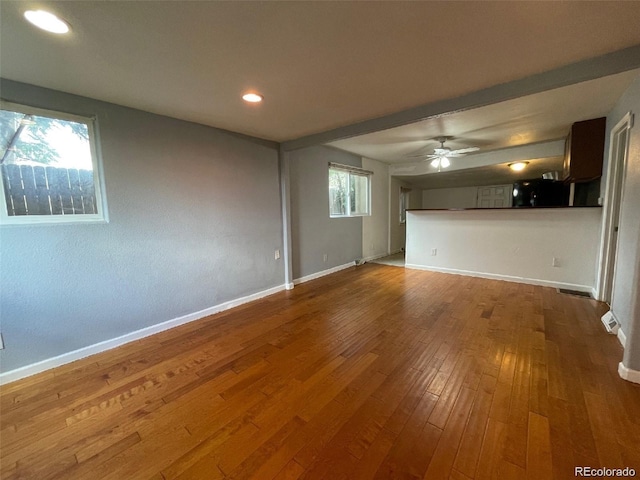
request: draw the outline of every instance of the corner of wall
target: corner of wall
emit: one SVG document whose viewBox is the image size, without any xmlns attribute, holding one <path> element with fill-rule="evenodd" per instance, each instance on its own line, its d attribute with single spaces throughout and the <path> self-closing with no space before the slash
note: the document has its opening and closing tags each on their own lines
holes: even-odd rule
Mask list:
<svg viewBox="0 0 640 480">
<path fill-rule="evenodd" d="M 633 383 L 640 384 L 640 371 L 627 368 L 621 361 L 618 367 L 619 376 L 623 379 Z"/>
</svg>

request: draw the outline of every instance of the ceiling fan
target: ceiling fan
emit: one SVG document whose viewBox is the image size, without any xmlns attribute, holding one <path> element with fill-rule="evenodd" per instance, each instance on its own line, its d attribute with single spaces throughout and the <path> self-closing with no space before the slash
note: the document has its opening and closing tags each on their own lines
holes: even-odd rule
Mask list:
<svg viewBox="0 0 640 480">
<path fill-rule="evenodd" d="M 442 168 L 446 168 L 450 166 L 450 158 L 463 156 L 466 154 L 479 150 L 479 147 L 471 147 L 462 149 L 452 150 L 448 147 L 444 147 L 444 143 L 451 137 L 440 137 L 436 139 L 441 144 L 440 148 L 435 148 L 433 154 L 425 155 L 412 155 L 415 157 L 422 157 L 426 160 L 431 160 L 431 165 L 440 172 Z"/>
</svg>

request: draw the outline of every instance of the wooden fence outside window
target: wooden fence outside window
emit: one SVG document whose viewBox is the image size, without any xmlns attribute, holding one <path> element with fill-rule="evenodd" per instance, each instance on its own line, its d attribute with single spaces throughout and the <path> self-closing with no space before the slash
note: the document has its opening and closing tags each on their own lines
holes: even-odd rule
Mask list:
<svg viewBox="0 0 640 480">
<path fill-rule="evenodd" d="M 7 164 L 1 166 L 1 171 L 6 205 L 9 216 L 36 215 L 63 215 L 96 214 L 97 212 L 93 172 L 89 170 L 72 169 L 53 167 Z"/>
</svg>

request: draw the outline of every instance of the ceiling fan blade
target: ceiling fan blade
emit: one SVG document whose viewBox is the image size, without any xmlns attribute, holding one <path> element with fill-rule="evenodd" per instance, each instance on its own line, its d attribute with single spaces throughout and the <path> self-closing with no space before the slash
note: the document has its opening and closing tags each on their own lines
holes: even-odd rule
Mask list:
<svg viewBox="0 0 640 480">
<path fill-rule="evenodd" d="M 433 159 L 440 158 L 445 155 L 439 154 L 428 154 L 424 153 L 426 154 L 414 155 L 407 155 L 403 158 L 410 158 L 429 159 Z"/>
<path fill-rule="evenodd" d="M 472 147 L 454 150 L 443 146 L 444 142 L 441 142 L 441 146 L 434 148 L 432 154 L 417 154 L 405 155 L 405 158 L 420 158 L 426 160 L 439 159 L 445 157 L 456 157 L 479 150 L 479 147 Z"/>
<path fill-rule="evenodd" d="M 437 155 L 446 155 L 450 153 L 452 151 L 448 148 L 435 148 L 434 150 L 434 154 Z"/>
<path fill-rule="evenodd" d="M 479 148 L 477 147 L 468 147 L 470 148 L 459 149 L 451 151 L 450 154 L 464 154 L 474 152 L 479 150 Z"/>
</svg>

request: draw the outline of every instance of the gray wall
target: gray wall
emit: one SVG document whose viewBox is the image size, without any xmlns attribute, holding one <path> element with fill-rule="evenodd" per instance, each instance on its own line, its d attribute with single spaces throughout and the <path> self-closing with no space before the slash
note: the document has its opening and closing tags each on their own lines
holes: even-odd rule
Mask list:
<svg viewBox="0 0 640 480">
<path fill-rule="evenodd" d="M 363 169 L 375 172 L 371 178 L 371 215 L 363 217 L 363 240 L 362 251 L 365 259 L 375 258 L 389 254 L 389 182 L 388 165 L 382 162 L 366 158 L 362 158 Z"/>
<path fill-rule="evenodd" d="M 640 77 L 638 77 L 620 99 L 607 118 L 607 139 L 609 139 L 611 131 L 628 111 L 635 113 L 635 125 L 630 131 L 628 164 L 627 162 L 619 226 L 619 233 L 613 296 L 611 308 L 615 316 L 620 322 L 627 337 L 627 344 L 625 350 L 625 366 L 640 371 L 640 303 L 638 299 L 640 295 L 639 275 L 640 249 L 640 182 Z M 605 151 L 608 157 L 608 145 Z"/>
<path fill-rule="evenodd" d="M 1 232 L 0 315 L 6 349 L 0 353 L 3 371 L 7 371 L 282 284 L 284 280 L 283 260 L 274 261 L 274 249 L 281 248 L 282 238 L 277 150 L 272 146 L 215 129 L 67 94 L 2 80 L 0 94 L 7 100 L 60 111 L 98 116 L 110 223 L 82 225 L 3 226 Z"/>
<path fill-rule="evenodd" d="M 317 146 L 290 152 L 291 215 L 293 262 L 293 278 L 296 279 L 347 263 L 362 257 L 362 218 L 330 218 L 329 213 L 328 182 L 328 162 L 332 162 L 361 167 L 361 157 L 327 147 Z M 323 256 L 326 252 L 329 261 L 323 262 Z"/>
</svg>

